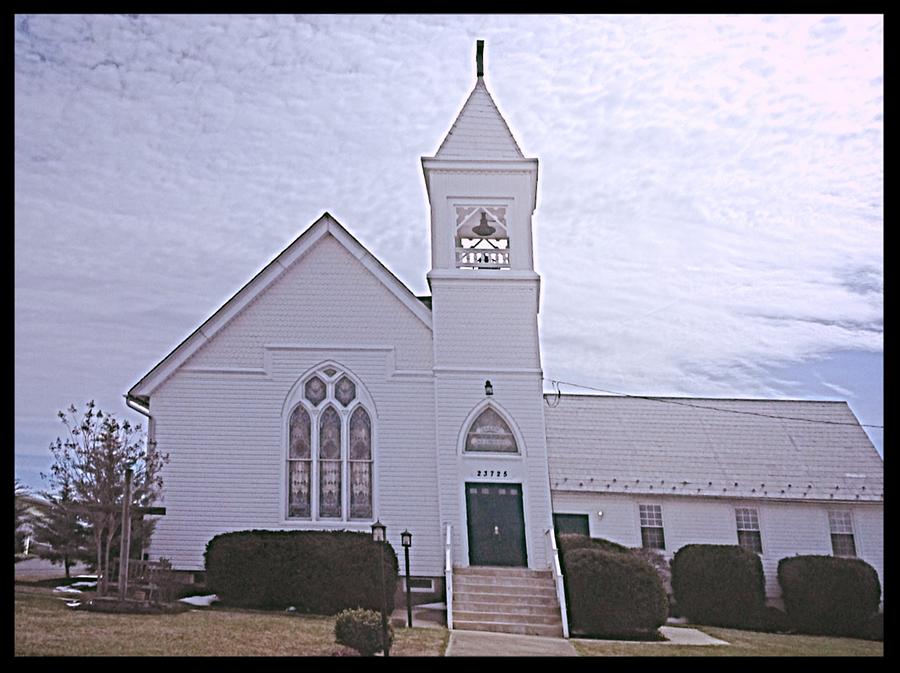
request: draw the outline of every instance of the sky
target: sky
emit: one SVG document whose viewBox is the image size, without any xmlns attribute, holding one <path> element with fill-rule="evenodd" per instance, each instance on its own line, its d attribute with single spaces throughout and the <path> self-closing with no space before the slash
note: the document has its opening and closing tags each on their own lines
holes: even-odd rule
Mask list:
<svg viewBox="0 0 900 673">
<path fill-rule="evenodd" d="M 846 400 L 862 423 L 883 426 L 883 17 L 879 15 L 369 15 L 15 16 L 15 473 L 35 489 L 50 466 L 49 445 L 63 430 L 55 412 L 91 400 L 123 419 L 144 420 L 125 406 L 123 394 L 326 210 L 418 295 L 428 294 L 429 221 L 420 157 L 434 155 L 475 83 L 475 40 L 485 39 L 485 82 L 525 156 L 540 159 L 535 231 L 535 267 L 542 277 L 540 324 L 545 389 L 581 393 L 597 390 L 638 395 Z M 868 427 L 866 431 L 883 457 L 883 429 Z"/>
</svg>

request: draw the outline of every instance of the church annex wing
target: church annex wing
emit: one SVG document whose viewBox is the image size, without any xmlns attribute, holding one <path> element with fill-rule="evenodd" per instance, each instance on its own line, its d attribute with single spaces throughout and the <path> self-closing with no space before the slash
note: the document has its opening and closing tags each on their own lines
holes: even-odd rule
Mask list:
<svg viewBox="0 0 900 673">
<path fill-rule="evenodd" d="M 152 393 L 195 353 L 287 271 L 293 265 L 328 235 L 340 244 L 363 265 L 366 269 L 417 318 L 430 330 L 432 326 L 430 304 L 417 297 L 386 267 L 336 220 L 326 211 L 243 287 L 135 384 L 126 395 L 127 400 L 146 406 Z"/>
</svg>

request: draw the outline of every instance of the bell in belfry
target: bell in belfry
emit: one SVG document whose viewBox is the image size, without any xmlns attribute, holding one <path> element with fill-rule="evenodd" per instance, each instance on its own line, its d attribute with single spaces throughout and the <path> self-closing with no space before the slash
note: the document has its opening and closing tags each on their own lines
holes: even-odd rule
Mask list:
<svg viewBox="0 0 900 673">
<path fill-rule="evenodd" d="M 489 236 L 497 230 L 487 222 L 487 217 L 486 212 L 482 209 L 480 223 L 472 229 L 473 233 L 483 237 Z"/>
</svg>

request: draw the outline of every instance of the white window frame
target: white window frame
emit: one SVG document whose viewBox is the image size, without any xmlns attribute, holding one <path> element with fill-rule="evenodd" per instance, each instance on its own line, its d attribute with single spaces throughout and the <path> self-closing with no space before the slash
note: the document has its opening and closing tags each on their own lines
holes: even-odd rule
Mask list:
<svg viewBox="0 0 900 673">
<path fill-rule="evenodd" d="M 827 512 L 829 528 L 829 537 L 831 544 L 833 556 L 841 558 L 859 558 L 859 553 L 858 542 L 853 521 L 852 511 L 848 509 L 844 510 L 830 509 Z M 835 548 L 834 539 L 834 535 L 849 536 L 851 542 L 854 550 L 852 555 L 844 554 L 838 554 Z M 837 521 L 839 516 L 843 521 Z"/>
<path fill-rule="evenodd" d="M 641 536 L 641 547 L 645 549 L 655 550 L 661 552 L 666 552 L 666 545 L 664 523 L 661 504 L 651 503 L 638 503 L 639 525 Z M 662 547 L 655 547 L 645 546 L 644 541 L 644 531 L 645 527 L 649 530 L 660 530 L 662 537 Z M 659 525 L 654 524 L 658 519 Z"/>
<path fill-rule="evenodd" d="M 757 508 L 747 507 L 735 507 L 735 517 L 738 542 L 739 546 L 762 556 L 764 552 L 764 548 L 762 542 L 761 530 Z M 753 549 L 743 545 L 740 542 L 740 532 L 756 533 L 756 538 L 759 543 L 759 549 Z"/>
<path fill-rule="evenodd" d="M 336 363 L 326 362 L 305 373 L 292 388 L 284 414 L 284 465 L 282 505 L 285 523 L 332 525 L 344 524 L 361 525 L 376 521 L 376 470 L 377 456 L 375 407 L 368 393 L 358 378 L 345 367 Z M 320 485 L 319 480 L 319 435 L 321 414 L 330 406 L 336 410 L 340 419 L 341 437 L 340 455 L 341 465 L 341 517 L 320 517 L 319 512 Z M 350 417 L 361 406 L 369 416 L 370 426 L 370 438 L 371 516 L 367 518 L 350 518 L 350 461 L 349 457 Z M 311 431 L 310 444 L 311 465 L 310 474 L 310 517 L 290 516 L 290 423 L 293 411 L 301 405 L 309 415 Z M 346 408 L 335 396 L 335 385 L 344 375 L 356 385 L 356 396 Z M 315 408 L 305 395 L 306 383 L 317 375 L 326 385 L 326 396 Z M 332 377 L 324 373 L 325 369 L 334 369 L 336 373 Z"/>
</svg>

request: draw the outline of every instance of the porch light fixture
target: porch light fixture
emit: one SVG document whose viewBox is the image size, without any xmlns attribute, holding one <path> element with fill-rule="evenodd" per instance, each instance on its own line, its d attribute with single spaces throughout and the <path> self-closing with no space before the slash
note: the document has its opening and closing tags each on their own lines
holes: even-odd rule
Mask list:
<svg viewBox="0 0 900 673">
<path fill-rule="evenodd" d="M 371 527 L 373 541 L 379 544 L 380 573 L 382 594 L 381 614 L 382 630 L 382 650 L 385 657 L 390 657 L 390 644 L 388 640 L 388 635 L 386 607 L 386 594 L 384 576 L 384 549 L 380 547 L 386 544 L 386 526 L 377 520 Z"/>
<path fill-rule="evenodd" d="M 493 394 L 493 388 L 491 383 L 490 380 L 486 380 L 484 385 L 485 393 L 486 396 L 492 396 Z"/>
<path fill-rule="evenodd" d="M 410 575 L 409 550 L 411 545 L 412 535 L 406 528 L 401 534 L 401 543 L 404 548 L 406 579 L 406 595 L 407 617 L 407 628 L 412 628 L 412 623 L 411 598 Z"/>
</svg>

